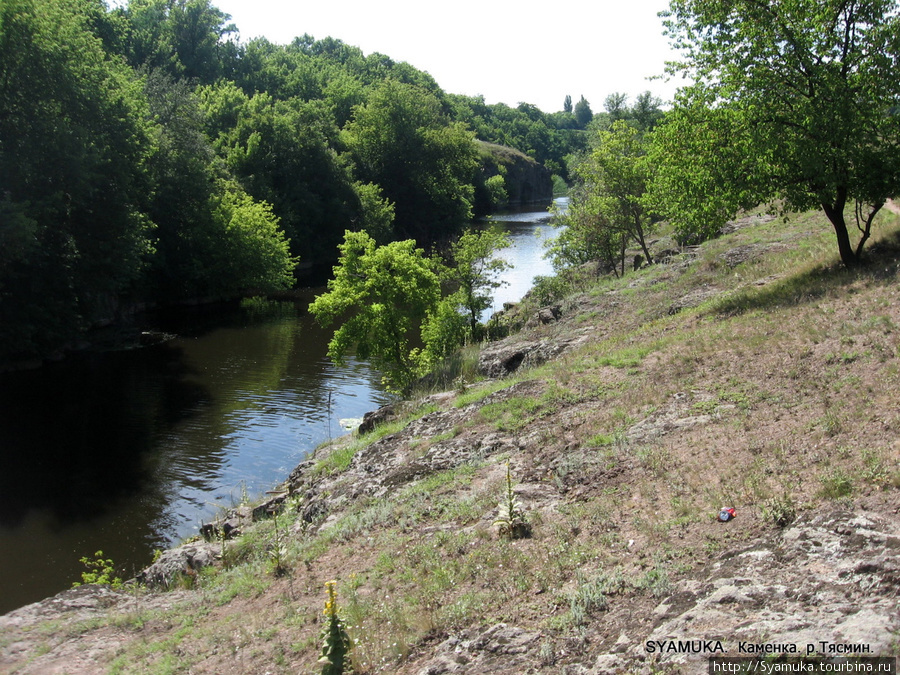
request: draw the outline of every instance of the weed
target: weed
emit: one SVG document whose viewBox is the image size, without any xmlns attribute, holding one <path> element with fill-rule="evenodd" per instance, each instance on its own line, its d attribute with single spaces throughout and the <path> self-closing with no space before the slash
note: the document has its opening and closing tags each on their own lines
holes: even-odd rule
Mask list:
<svg viewBox="0 0 900 675">
<path fill-rule="evenodd" d="M 833 469 L 829 474 L 820 478 L 822 485 L 820 492 L 821 496 L 826 499 L 838 499 L 849 496 L 852 493 L 853 487 L 851 478 L 840 469 Z"/>
<path fill-rule="evenodd" d="M 97 584 L 108 585 L 115 589 L 121 588 L 123 584 L 123 580 L 119 577 L 115 575 L 115 567 L 112 559 L 103 559 L 103 551 L 97 551 L 92 559 L 87 556 L 80 558 L 80 562 L 85 565 L 87 571 L 81 573 L 82 581 L 73 583 L 73 587 L 77 587 L 83 584 Z"/>
<path fill-rule="evenodd" d="M 659 599 L 666 597 L 671 593 L 672 587 L 668 572 L 664 565 L 658 562 L 654 568 L 647 570 L 644 574 L 635 584 L 636 589 L 648 592 L 653 597 Z"/>
<path fill-rule="evenodd" d="M 274 535 L 273 540 L 268 549 L 268 555 L 272 573 L 276 576 L 281 576 L 290 571 L 286 561 L 287 555 L 287 548 L 284 540 L 283 529 L 279 527 L 278 508 L 273 508 L 271 512 L 273 517 L 274 527 Z"/>
<path fill-rule="evenodd" d="M 782 495 L 769 498 L 765 503 L 762 509 L 762 513 L 763 519 L 771 522 L 776 526 L 781 528 L 785 527 L 794 521 L 796 517 L 796 508 L 792 498 L 786 491 Z"/>
<path fill-rule="evenodd" d="M 326 585 L 327 596 L 324 613 L 326 617 L 326 622 L 322 632 L 323 645 L 321 657 L 318 662 L 323 666 L 321 675 L 341 675 L 352 670 L 351 659 L 352 643 L 343 620 L 339 615 L 337 607 L 336 581 L 328 581 Z"/>
<path fill-rule="evenodd" d="M 493 523 L 498 527 L 499 535 L 511 539 L 516 539 L 530 536 L 530 527 L 525 518 L 521 503 L 516 500 L 513 488 L 510 465 L 507 461 L 506 482 L 506 492 L 504 500 L 500 502 L 498 506 L 499 510 L 497 519 Z"/>
</svg>

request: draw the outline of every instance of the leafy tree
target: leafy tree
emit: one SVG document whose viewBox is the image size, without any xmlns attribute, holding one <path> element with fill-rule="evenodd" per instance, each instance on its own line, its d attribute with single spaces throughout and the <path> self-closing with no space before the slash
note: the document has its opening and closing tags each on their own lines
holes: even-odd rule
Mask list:
<svg viewBox="0 0 900 675">
<path fill-rule="evenodd" d="M 629 116 L 629 110 L 627 105 L 628 95 L 623 93 L 615 92 L 606 97 L 604 104 L 604 109 L 608 116 L 611 122 L 627 119 Z"/>
<path fill-rule="evenodd" d="M 102 40 L 94 34 L 97 4 L 78 0 L 6 0 L 0 6 L 0 208 L 6 217 L 0 228 L 0 236 L 9 247 L 0 256 L 0 356 L 29 355 L 50 352 L 96 320 L 110 317 L 120 294 L 128 290 L 150 253 L 149 236 L 151 225 L 142 210 L 148 187 L 145 163 L 154 143 L 139 83 L 121 60 L 107 56 Z"/>
<path fill-rule="evenodd" d="M 900 15 L 894 0 L 783 0 L 776 3 L 753 0 L 672 0 L 666 23 L 667 32 L 685 53 L 685 60 L 673 68 L 695 79 L 696 84 L 680 92 L 676 105 L 683 119 L 697 113 L 702 124 L 710 118 L 703 108 L 728 111 L 741 135 L 735 141 L 755 158 L 752 175 L 738 184 L 738 190 L 754 190 L 759 199 L 780 198 L 787 209 L 802 210 L 820 206 L 833 226 L 842 263 L 849 267 L 856 265 L 871 231 L 872 221 L 888 197 L 900 191 L 900 126 L 896 112 L 900 103 L 900 81 L 895 74 L 900 53 Z M 855 248 L 851 242 L 845 211 L 852 205 L 859 236 Z M 696 145 L 694 151 L 711 159 L 715 153 Z M 722 138 L 713 147 L 729 142 Z"/>
<path fill-rule="evenodd" d="M 568 113 L 573 113 L 573 105 L 571 95 L 566 95 L 563 106 L 563 112 Z"/>
<path fill-rule="evenodd" d="M 577 124 L 582 129 L 586 127 L 593 117 L 593 113 L 587 100 L 582 95 L 579 102 L 574 105 L 574 113 Z"/>
<path fill-rule="evenodd" d="M 638 129 L 644 131 L 649 131 L 653 129 L 662 121 L 664 114 L 661 108 L 662 102 L 660 98 L 656 97 L 648 90 L 638 95 L 633 106 L 630 108 L 630 118 Z"/>
<path fill-rule="evenodd" d="M 221 48 L 224 37 L 236 31 L 234 24 L 226 24 L 231 17 L 210 4 L 209 0 L 129 0 L 127 7 L 122 11 L 129 27 L 125 52 L 130 64 L 135 67 L 145 66 L 155 69 L 163 69 L 172 77 L 190 79 L 209 85 L 223 73 Z"/>
<path fill-rule="evenodd" d="M 378 185 L 356 183 L 355 188 L 361 207 L 359 225 L 361 229 L 370 235 L 379 246 L 390 242 L 393 234 L 394 205 L 383 197 L 382 190 Z"/>
<path fill-rule="evenodd" d="M 478 333 L 479 319 L 483 311 L 491 306 L 493 291 L 504 284 L 496 276 L 511 266 L 504 259 L 495 257 L 497 252 L 511 246 L 506 231 L 496 228 L 480 230 L 469 230 L 451 245 L 450 253 L 452 260 L 446 271 L 446 277 L 456 289 L 450 300 L 463 309 L 468 319 L 470 339 L 475 340 L 479 337 Z"/>
<path fill-rule="evenodd" d="M 317 298 L 308 308 L 320 324 L 327 326 L 338 320 L 343 321 L 329 344 L 329 356 L 337 363 L 342 363 L 348 351 L 353 347 L 361 358 L 372 358 L 384 374 L 384 381 L 390 389 L 400 392 L 405 391 L 420 374 L 422 363 L 420 352 L 411 348 L 413 338 L 430 312 L 435 310 L 440 299 L 440 280 L 431 262 L 412 240 L 398 241 L 379 247 L 367 233 L 347 231 L 340 247 L 340 260 L 328 285 L 328 291 Z"/>
<path fill-rule="evenodd" d="M 646 197 L 652 174 L 652 166 L 648 160 L 646 149 L 647 144 L 642 133 L 622 120 L 617 120 L 608 131 L 599 131 L 593 141 L 593 149 L 575 169 L 582 186 L 569 206 L 570 216 L 565 220 L 571 224 L 572 230 L 557 246 L 557 261 L 575 260 L 590 251 L 609 263 L 614 250 L 618 251 L 618 266 L 624 271 L 626 245 L 632 241 L 640 247 L 647 262 L 653 263 L 646 239 L 656 221 L 647 206 Z"/>
<path fill-rule="evenodd" d="M 703 101 L 695 100 L 678 106 L 667 113 L 664 123 L 654 130 L 648 152 L 650 165 L 655 168 L 648 194 L 648 203 L 655 212 L 665 215 L 675 227 L 677 239 L 683 243 L 697 242 L 715 236 L 723 224 L 740 209 L 752 207 L 759 202 L 761 191 L 756 181 L 759 159 L 750 143 L 749 120 L 740 111 L 730 107 L 710 107 Z"/>
<path fill-rule="evenodd" d="M 599 262 L 603 268 L 618 275 L 620 267 L 624 260 L 627 241 L 625 233 L 609 226 L 608 220 L 603 214 L 585 207 L 588 200 L 583 185 L 578 184 L 570 192 L 570 202 L 567 211 L 554 215 L 554 223 L 558 226 L 564 226 L 563 230 L 549 242 L 548 254 L 555 268 L 559 270 L 568 267 L 573 267 L 592 262 Z"/>
<path fill-rule="evenodd" d="M 430 365 L 439 364 L 442 360 L 451 355 L 465 344 L 469 331 L 469 327 L 466 318 L 459 310 L 458 298 L 451 296 L 441 300 L 435 309 L 429 312 L 422 326 L 421 332 L 422 340 L 425 346 L 422 355 L 424 365 Z"/>
<path fill-rule="evenodd" d="M 212 214 L 221 238 L 217 251 L 220 259 L 219 266 L 220 277 L 230 290 L 241 292 L 250 290 L 263 293 L 288 288 L 293 284 L 293 271 L 296 261 L 290 256 L 289 243 L 278 226 L 278 221 L 268 204 L 255 201 L 234 182 L 225 182 L 211 198 Z"/>
<path fill-rule="evenodd" d="M 386 198 L 395 205 L 395 236 L 413 236 L 423 241 L 434 240 L 454 229 L 470 216 L 474 191 L 470 180 L 477 164 L 477 155 L 472 136 L 460 123 L 451 122 L 444 113 L 437 98 L 418 87 L 387 80 L 372 92 L 365 105 L 358 107 L 344 131 L 344 139 L 356 164 L 358 178 L 363 182 L 379 184 Z"/>
<path fill-rule="evenodd" d="M 350 228 L 359 216 L 360 201 L 356 195 L 351 177 L 328 144 L 326 127 L 330 124 L 316 104 L 297 101 L 276 101 L 267 92 L 248 97 L 230 82 L 200 90 L 200 96 L 209 117 L 209 128 L 215 146 L 226 165 L 254 198 L 270 203 L 292 245 L 292 253 L 307 259 L 333 259 L 333 252 L 339 242 L 342 229 Z"/>
</svg>

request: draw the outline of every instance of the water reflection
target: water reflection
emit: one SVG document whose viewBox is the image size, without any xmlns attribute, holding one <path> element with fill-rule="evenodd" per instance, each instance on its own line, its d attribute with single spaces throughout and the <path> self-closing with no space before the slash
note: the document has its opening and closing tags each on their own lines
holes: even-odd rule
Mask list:
<svg viewBox="0 0 900 675">
<path fill-rule="evenodd" d="M 81 576 L 78 559 L 101 549 L 131 573 L 148 563 L 153 551 L 192 534 L 222 508 L 237 504 L 243 495 L 256 496 L 283 479 L 305 454 L 331 435 L 340 434 L 339 418 L 360 416 L 388 400 L 379 387 L 380 374 L 352 357 L 345 368 L 335 368 L 325 356 L 330 332 L 320 329 L 304 311 L 314 294 L 310 291 L 272 313 L 227 306 L 156 319 L 161 328 L 181 335 L 167 344 L 135 351 L 81 356 L 31 372 L 10 374 L 0 378 L 0 546 L 6 553 L 0 560 L 0 613 L 67 587 Z"/>
<path fill-rule="evenodd" d="M 495 290 L 492 306 L 482 314 L 481 321 L 487 321 L 493 313 L 502 309 L 506 302 L 518 302 L 532 286 L 535 277 L 553 275 L 552 263 L 544 257 L 546 250 L 546 243 L 557 234 L 556 229 L 550 223 L 552 214 L 546 209 L 537 210 L 533 207 L 524 207 L 518 210 L 493 216 L 485 221 L 500 226 L 510 234 L 511 246 L 498 254 L 514 266 L 501 276 L 507 284 Z M 553 201 L 557 208 L 564 209 L 568 202 L 567 198 L 561 198 Z"/>
</svg>

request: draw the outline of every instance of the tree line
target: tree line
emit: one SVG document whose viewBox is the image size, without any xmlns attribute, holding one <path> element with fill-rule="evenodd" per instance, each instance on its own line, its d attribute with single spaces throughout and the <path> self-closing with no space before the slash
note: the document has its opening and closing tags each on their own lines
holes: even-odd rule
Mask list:
<svg viewBox="0 0 900 675">
<path fill-rule="evenodd" d="M 861 265 L 876 217 L 888 198 L 900 195 L 900 81 L 896 76 L 900 55 L 900 7 L 892 0 L 735 0 L 673 0 L 663 16 L 666 33 L 683 56 L 669 65 L 669 74 L 682 76 L 690 83 L 680 89 L 671 108 L 663 113 L 644 95 L 630 105 L 626 96 L 614 93 L 605 102 L 605 118 L 589 130 L 588 149 L 570 168 L 574 182 L 569 210 L 557 220 L 568 226 L 550 250 L 556 265 L 562 267 L 598 260 L 618 275 L 626 270 L 626 250 L 639 248 L 647 262 L 653 262 L 645 240 L 661 220 L 673 224 L 680 243 L 695 243 L 716 235 L 724 223 L 742 209 L 773 203 L 781 213 L 819 208 L 833 226 L 840 261 L 847 269 Z"/>
<path fill-rule="evenodd" d="M 270 291 L 292 285 L 297 264 L 335 261 L 345 231 L 364 231 L 380 244 L 413 237 L 421 246 L 457 235 L 477 204 L 484 209 L 503 199 L 503 176 L 485 178 L 475 138 L 511 145 L 565 176 L 566 157 L 584 144 L 584 132 L 571 113 L 550 116 L 525 103 L 517 108 L 446 94 L 428 74 L 378 53 L 367 55 L 337 39 L 302 36 L 283 46 L 259 38 L 242 44 L 228 17 L 207 0 L 134 0 L 111 9 L 101 0 L 5 0 L 0 6 L 0 361 L 45 355 L 74 342 L 89 326 L 112 319 L 124 306 Z"/>
</svg>

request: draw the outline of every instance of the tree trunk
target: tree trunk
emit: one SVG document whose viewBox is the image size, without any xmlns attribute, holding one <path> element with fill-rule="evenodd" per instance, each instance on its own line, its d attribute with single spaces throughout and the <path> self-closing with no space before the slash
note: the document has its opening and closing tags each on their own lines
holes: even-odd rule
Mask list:
<svg viewBox="0 0 900 675">
<path fill-rule="evenodd" d="M 849 269 L 855 267 L 859 264 L 859 258 L 851 244 L 844 213 L 844 208 L 846 204 L 846 190 L 839 189 L 834 205 L 831 205 L 822 203 L 822 207 L 826 215 L 833 226 L 836 236 L 841 259 L 845 267 Z"/>
</svg>

